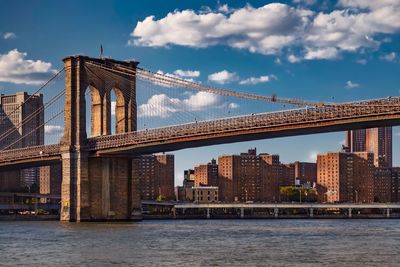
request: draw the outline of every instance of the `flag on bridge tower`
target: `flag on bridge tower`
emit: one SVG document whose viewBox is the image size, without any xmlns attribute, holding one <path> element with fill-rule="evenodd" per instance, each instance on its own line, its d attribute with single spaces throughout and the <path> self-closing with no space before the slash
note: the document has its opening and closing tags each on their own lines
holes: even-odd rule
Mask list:
<svg viewBox="0 0 400 267">
<path fill-rule="evenodd" d="M 103 47 L 101 43 L 100 50 L 100 58 L 103 58 Z"/>
</svg>

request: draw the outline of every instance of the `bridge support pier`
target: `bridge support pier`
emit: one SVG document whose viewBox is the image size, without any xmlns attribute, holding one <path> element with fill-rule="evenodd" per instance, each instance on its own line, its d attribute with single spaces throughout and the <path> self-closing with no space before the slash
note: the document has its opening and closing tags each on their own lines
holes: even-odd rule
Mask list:
<svg viewBox="0 0 400 267">
<path fill-rule="evenodd" d="M 208 220 L 209 218 L 210 220 L 210 208 L 207 208 L 207 216 L 206 214 Z"/>
<path fill-rule="evenodd" d="M 80 153 L 65 153 L 63 156 L 63 171 L 61 216 L 59 217 L 63 221 L 93 221 L 141 219 L 140 205 L 140 201 L 138 189 L 138 182 L 132 171 L 132 159 L 128 157 L 116 157 L 88 158 L 86 154 Z"/>
<path fill-rule="evenodd" d="M 348 211 L 348 218 L 352 218 L 352 208 L 349 208 Z"/>
<path fill-rule="evenodd" d="M 310 208 L 310 218 L 313 218 L 314 216 L 314 209 L 312 208 Z"/>
<path fill-rule="evenodd" d="M 243 220 L 244 216 L 244 209 L 242 206 L 240 215 Z"/>
<path fill-rule="evenodd" d="M 386 210 L 386 217 L 389 218 L 390 218 L 390 210 L 388 207 Z"/>
<path fill-rule="evenodd" d="M 89 205 L 89 191 L 88 168 L 88 161 L 87 154 L 80 152 L 67 152 L 62 154 L 62 177 L 61 202 L 60 221 L 74 221 L 89 220 L 89 215 L 88 211 Z"/>
</svg>

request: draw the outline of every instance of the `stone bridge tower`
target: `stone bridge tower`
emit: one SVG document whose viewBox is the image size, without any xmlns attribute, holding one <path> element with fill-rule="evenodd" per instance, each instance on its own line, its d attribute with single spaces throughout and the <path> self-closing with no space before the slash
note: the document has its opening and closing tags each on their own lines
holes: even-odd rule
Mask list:
<svg viewBox="0 0 400 267">
<path fill-rule="evenodd" d="M 85 149 L 88 138 L 86 129 L 87 125 L 86 116 L 87 109 L 91 108 L 91 117 L 90 124 L 92 136 L 107 135 L 111 134 L 111 103 L 110 98 L 111 90 L 115 90 L 116 98 L 116 133 L 136 131 L 137 127 L 136 84 L 135 70 L 138 62 L 132 61 L 118 61 L 110 59 L 98 59 L 81 56 L 71 56 L 63 59 L 65 66 L 65 102 L 64 135 L 61 142 L 62 166 L 61 221 L 121 220 L 128 220 L 133 218 L 132 214 L 140 210 L 140 201 L 138 194 L 137 182 L 132 176 L 132 157 L 124 155 L 115 155 L 99 156 L 94 153 L 90 153 Z M 92 104 L 85 103 L 85 93 L 91 93 Z M 134 71 L 129 71 L 130 75 L 126 75 L 120 70 L 126 66 Z M 116 69 L 121 71 L 110 71 L 109 68 Z"/>
</svg>

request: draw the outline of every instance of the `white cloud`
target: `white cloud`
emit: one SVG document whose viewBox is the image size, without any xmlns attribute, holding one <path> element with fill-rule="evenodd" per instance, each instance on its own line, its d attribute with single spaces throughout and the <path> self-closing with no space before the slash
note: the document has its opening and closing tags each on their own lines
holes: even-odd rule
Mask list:
<svg viewBox="0 0 400 267">
<path fill-rule="evenodd" d="M 345 87 L 350 89 L 352 88 L 356 88 L 360 86 L 358 83 L 354 83 L 350 80 L 349 79 L 346 83 L 346 86 Z"/>
<path fill-rule="evenodd" d="M 282 63 L 280 58 L 276 58 L 274 62 L 278 65 L 281 65 Z"/>
<path fill-rule="evenodd" d="M 114 115 L 112 116 L 116 115 L 116 101 L 111 101 L 111 115 Z"/>
<path fill-rule="evenodd" d="M 58 125 L 45 125 L 44 128 L 45 134 L 51 135 L 55 135 L 62 134 L 64 129 L 62 126 Z"/>
<path fill-rule="evenodd" d="M 196 70 L 195 71 L 189 70 L 184 70 L 178 69 L 174 71 L 174 74 L 182 77 L 192 77 L 190 78 L 199 77 L 200 75 L 200 71 Z"/>
<path fill-rule="evenodd" d="M 319 154 L 321 153 L 318 151 L 310 151 L 308 155 L 308 159 L 309 161 L 316 162 L 317 160 L 318 153 Z"/>
<path fill-rule="evenodd" d="M 360 59 L 355 61 L 358 62 L 356 63 L 363 65 L 365 65 L 369 62 L 365 59 Z"/>
<path fill-rule="evenodd" d="M 228 4 L 223 4 L 225 5 L 221 5 L 218 7 L 218 11 L 222 12 L 223 13 L 230 13 L 234 11 L 234 9 L 229 7 Z"/>
<path fill-rule="evenodd" d="M 211 12 L 203 14 L 199 14 L 191 10 L 176 11 L 167 14 L 167 16 L 157 21 L 154 16 L 147 17 L 142 21 L 137 23 L 136 27 L 131 34 L 132 38 L 128 43 L 132 45 L 151 46 L 159 47 L 157 46 L 179 45 L 193 47 L 206 47 L 220 44 L 264 54 L 274 54 L 281 50 L 281 48 L 289 45 L 295 42 L 297 34 L 302 32 L 308 21 L 308 18 L 313 12 L 301 9 L 297 9 L 284 4 L 272 3 L 259 8 L 254 8 L 249 5 L 236 10 L 230 14 L 226 14 L 217 12 Z"/>
<path fill-rule="evenodd" d="M 3 34 L 3 38 L 7 40 L 8 39 L 14 39 L 16 38 L 16 34 L 12 32 L 6 32 Z"/>
<path fill-rule="evenodd" d="M 289 58 L 287 58 L 290 63 L 297 63 L 301 61 L 301 58 L 298 57 L 292 54 L 287 57 Z"/>
<path fill-rule="evenodd" d="M 213 106 L 217 106 L 220 101 L 220 97 L 217 95 L 205 92 L 198 92 L 198 93 L 191 95 L 184 99 L 172 98 L 164 94 L 153 95 L 147 102 L 143 104 L 138 107 L 138 116 L 143 117 L 159 117 L 163 118 L 168 117 L 172 114 L 181 111 L 198 111 Z"/>
<path fill-rule="evenodd" d="M 160 74 L 158 75 L 163 75 L 171 78 L 175 78 L 180 80 L 184 80 L 190 82 L 195 82 L 199 83 L 200 82 L 196 81 L 192 78 L 185 78 L 181 76 L 169 73 L 164 72 L 160 70 L 158 70 L 155 75 Z M 158 85 L 165 87 L 173 87 L 172 85 L 167 82 L 160 82 L 156 80 L 152 81 L 152 82 Z M 173 79 L 171 79 L 171 82 L 173 82 Z"/>
<path fill-rule="evenodd" d="M 316 0 L 293 0 L 292 2 L 296 4 L 302 4 L 310 6 L 315 4 L 316 2 Z"/>
<path fill-rule="evenodd" d="M 386 54 L 380 57 L 380 59 L 385 60 L 391 62 L 393 62 L 396 58 L 396 54 L 395 52 L 391 52 L 391 53 Z"/>
<path fill-rule="evenodd" d="M 252 85 L 256 84 L 269 82 L 277 79 L 275 75 L 263 75 L 265 76 L 255 77 L 251 77 L 246 79 L 239 82 L 239 84 L 245 85 L 252 84 Z"/>
<path fill-rule="evenodd" d="M 235 72 L 230 72 L 226 70 L 224 70 L 219 72 L 218 72 L 208 75 L 208 80 L 219 84 L 223 84 L 238 80 L 239 78 Z"/>
<path fill-rule="evenodd" d="M 228 107 L 228 108 L 232 109 L 236 109 L 240 107 L 237 103 L 233 103 L 233 102 L 229 104 Z"/>
<path fill-rule="evenodd" d="M 367 49 L 374 51 L 379 47 L 381 43 L 391 39 L 386 35 L 400 32 L 400 0 L 385 0 L 381 1 L 367 0 L 340 0 L 333 10 L 327 13 L 312 11 L 308 6 L 315 4 L 316 0 L 293 0 L 294 6 L 278 3 L 272 3 L 256 8 L 249 5 L 231 11 L 227 5 L 220 6 L 218 11 L 209 10 L 202 13 L 191 10 L 174 11 L 159 19 L 149 16 L 138 22 L 131 34 L 130 45 L 159 47 L 173 45 L 177 45 L 202 48 L 217 45 L 224 45 L 234 48 L 247 50 L 253 53 L 258 53 L 268 55 L 277 55 L 297 47 L 301 52 L 298 56 L 298 60 L 288 60 L 293 63 L 298 62 L 303 58 L 310 60 L 323 59 L 337 59 L 343 51 L 350 52 L 355 52 Z"/>
<path fill-rule="evenodd" d="M 55 70 L 51 69 L 51 63 L 44 62 L 40 60 L 31 60 L 25 59 L 28 53 L 22 53 L 15 49 L 10 51 L 6 54 L 0 54 L 0 82 L 7 82 L 19 84 L 30 84 L 35 85 L 40 84 L 49 79 L 51 75 L 55 73 Z"/>
<path fill-rule="evenodd" d="M 337 49 L 332 47 L 327 47 L 329 48 L 319 48 L 315 49 L 307 48 L 307 51 L 304 57 L 304 59 L 308 60 L 319 59 L 335 59 L 338 57 L 338 53 Z"/>
</svg>

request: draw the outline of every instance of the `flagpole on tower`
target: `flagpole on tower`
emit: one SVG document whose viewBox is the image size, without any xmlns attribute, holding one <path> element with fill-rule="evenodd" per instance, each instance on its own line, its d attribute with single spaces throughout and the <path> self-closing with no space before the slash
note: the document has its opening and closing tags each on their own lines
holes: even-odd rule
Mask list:
<svg viewBox="0 0 400 267">
<path fill-rule="evenodd" d="M 100 48 L 100 59 L 104 58 L 103 57 L 103 47 L 101 43 Z"/>
</svg>

